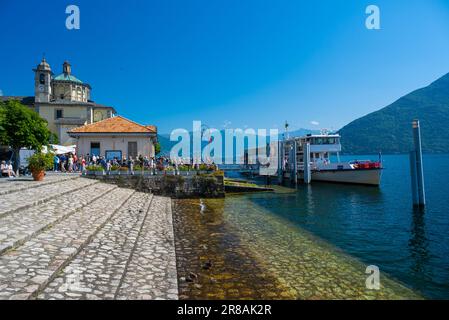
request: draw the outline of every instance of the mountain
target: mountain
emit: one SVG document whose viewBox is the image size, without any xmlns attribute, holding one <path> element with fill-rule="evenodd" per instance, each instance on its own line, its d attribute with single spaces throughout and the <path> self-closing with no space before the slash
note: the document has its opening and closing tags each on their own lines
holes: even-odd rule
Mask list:
<svg viewBox="0 0 449 320">
<path fill-rule="evenodd" d="M 371 113 L 352 122 L 338 131 L 342 137 L 343 153 L 361 154 L 378 153 L 408 153 L 413 147 L 411 122 L 415 119 L 420 119 L 423 151 L 429 153 L 438 153 L 449 152 L 449 131 L 447 126 L 449 122 L 449 73 L 424 88 L 411 92 L 390 105 L 378 111 Z"/>
<path fill-rule="evenodd" d="M 289 132 L 289 136 L 292 137 L 297 137 L 304 136 L 308 134 L 320 134 L 321 131 L 320 130 L 316 130 L 300 128 L 301 129 L 294 130 L 296 131 Z M 281 136 L 282 138 L 282 135 Z"/>
</svg>

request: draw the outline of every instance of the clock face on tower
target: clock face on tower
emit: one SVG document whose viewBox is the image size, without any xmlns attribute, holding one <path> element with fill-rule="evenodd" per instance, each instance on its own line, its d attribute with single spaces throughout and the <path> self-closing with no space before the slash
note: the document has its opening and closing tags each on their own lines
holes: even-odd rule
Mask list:
<svg viewBox="0 0 449 320">
<path fill-rule="evenodd" d="M 39 85 L 38 88 L 39 92 L 44 92 L 45 88 L 44 85 L 40 84 L 42 85 Z"/>
</svg>

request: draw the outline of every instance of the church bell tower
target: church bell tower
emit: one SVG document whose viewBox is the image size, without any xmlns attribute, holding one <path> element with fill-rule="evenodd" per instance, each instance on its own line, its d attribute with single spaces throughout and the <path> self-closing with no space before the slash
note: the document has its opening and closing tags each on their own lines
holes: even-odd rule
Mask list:
<svg viewBox="0 0 449 320">
<path fill-rule="evenodd" d="M 35 73 L 35 102 L 50 102 L 52 93 L 51 90 L 51 82 L 52 72 L 50 66 L 46 61 L 44 57 L 41 62 L 36 69 L 32 69 Z"/>
</svg>

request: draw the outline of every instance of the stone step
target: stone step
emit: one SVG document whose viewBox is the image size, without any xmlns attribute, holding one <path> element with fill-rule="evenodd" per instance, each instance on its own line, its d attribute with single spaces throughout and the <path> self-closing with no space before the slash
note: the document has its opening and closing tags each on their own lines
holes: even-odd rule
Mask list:
<svg viewBox="0 0 449 320">
<path fill-rule="evenodd" d="M 0 255 L 12 248 L 16 247 L 35 236 L 49 227 L 61 221 L 106 194 L 112 192 L 116 187 L 110 184 L 98 183 L 86 187 L 81 190 L 71 192 L 52 199 L 41 205 L 34 206 L 27 209 L 14 212 L 0 218 Z"/>
<path fill-rule="evenodd" d="M 0 217 L 38 205 L 65 194 L 79 190 L 98 182 L 94 180 L 83 178 L 73 179 L 44 185 L 33 188 L 28 188 L 22 191 L 6 194 L 1 196 L 0 209 Z"/>
<path fill-rule="evenodd" d="M 79 174 L 69 174 L 62 176 L 55 174 L 47 174 L 43 181 L 34 181 L 29 178 L 25 178 L 9 179 L 5 178 L 1 180 L 0 187 L 0 196 L 3 195 L 15 192 L 23 191 L 27 189 L 34 188 L 69 180 L 73 180 L 81 178 Z"/>
<path fill-rule="evenodd" d="M 152 202 L 135 247 L 126 268 L 126 272 L 121 282 L 119 289 L 116 294 L 115 298 L 120 300 L 129 299 L 178 299 L 178 291 L 176 261 L 171 206 L 171 198 L 155 196 Z"/>
<path fill-rule="evenodd" d="M 63 270 L 40 293 L 37 298 L 44 299 L 113 299 L 123 276 L 125 268 L 137 240 L 139 233 L 148 210 L 153 196 L 145 193 L 136 192 L 130 199 L 104 226 L 95 236 Z"/>
<path fill-rule="evenodd" d="M 94 238 L 96 234 L 130 198 L 133 194 L 134 190 L 118 188 L 114 191 L 91 203 L 54 226 L 25 242 L 22 246 L 4 253 L 0 258 L 0 299 L 30 299 L 40 290 L 44 289 L 71 260 Z"/>
</svg>

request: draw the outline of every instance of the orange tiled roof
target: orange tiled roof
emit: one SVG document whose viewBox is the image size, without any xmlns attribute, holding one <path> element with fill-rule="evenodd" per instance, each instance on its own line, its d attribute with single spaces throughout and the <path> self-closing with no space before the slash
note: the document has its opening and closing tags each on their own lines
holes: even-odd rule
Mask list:
<svg viewBox="0 0 449 320">
<path fill-rule="evenodd" d="M 76 128 L 72 129 L 69 133 L 156 133 L 157 131 L 156 126 L 144 126 L 125 118 L 121 116 L 116 116 L 95 123 L 86 125 Z"/>
</svg>

